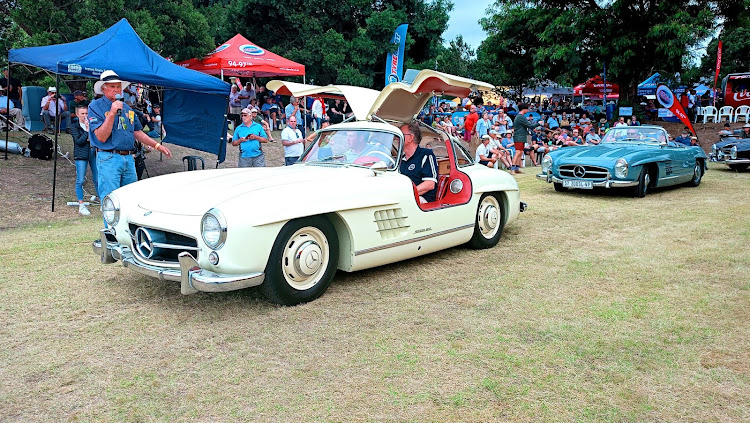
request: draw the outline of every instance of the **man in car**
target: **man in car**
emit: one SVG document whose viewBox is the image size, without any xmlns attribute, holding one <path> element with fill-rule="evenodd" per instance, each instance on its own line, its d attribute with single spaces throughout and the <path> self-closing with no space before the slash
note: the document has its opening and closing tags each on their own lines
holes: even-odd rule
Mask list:
<svg viewBox="0 0 750 423">
<path fill-rule="evenodd" d="M 438 170 L 436 157 L 430 149 L 424 148 L 419 146 L 422 138 L 420 129 L 416 123 L 412 122 L 401 126 L 401 130 L 404 136 L 404 153 L 400 167 L 400 173 L 410 178 L 416 187 L 420 198 L 420 203 L 432 202 L 436 200 Z"/>
</svg>

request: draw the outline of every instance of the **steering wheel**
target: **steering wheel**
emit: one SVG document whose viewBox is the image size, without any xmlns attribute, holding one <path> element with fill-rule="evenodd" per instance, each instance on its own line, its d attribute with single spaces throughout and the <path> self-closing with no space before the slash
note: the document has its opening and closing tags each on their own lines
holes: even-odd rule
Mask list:
<svg viewBox="0 0 750 423">
<path fill-rule="evenodd" d="M 382 151 L 374 150 L 366 153 L 370 155 L 366 156 L 359 157 L 352 163 L 357 164 L 366 164 L 371 165 L 379 161 L 385 161 L 389 168 L 395 164 L 395 160 L 389 155 Z"/>
</svg>

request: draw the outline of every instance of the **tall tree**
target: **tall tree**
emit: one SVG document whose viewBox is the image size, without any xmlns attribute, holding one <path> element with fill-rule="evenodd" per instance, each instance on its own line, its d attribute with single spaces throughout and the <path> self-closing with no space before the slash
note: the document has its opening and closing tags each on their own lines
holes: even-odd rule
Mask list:
<svg viewBox="0 0 750 423">
<path fill-rule="evenodd" d="M 713 79 L 715 72 L 716 57 L 718 48 L 718 41 L 722 40 L 723 47 L 722 52 L 721 75 L 724 76 L 730 73 L 745 72 L 750 71 L 750 0 L 723 0 L 718 2 L 717 9 L 718 14 L 722 18 L 716 32 L 716 36 L 712 38 L 706 49 L 707 53 L 702 59 L 699 75 Z"/>
<path fill-rule="evenodd" d="M 713 25 L 714 15 L 711 4 L 689 0 L 618 0 L 603 2 L 584 0 L 497 0 L 492 17 L 482 20 L 483 29 L 491 35 L 485 42 L 496 43 L 487 47 L 485 51 L 496 54 L 498 65 L 512 72 L 513 64 L 507 56 L 526 56 L 533 65 L 533 71 L 521 75 L 530 83 L 536 78 L 548 78 L 567 85 L 580 82 L 595 74 L 601 73 L 602 65 L 607 64 L 607 78 L 620 84 L 622 97 L 633 97 L 638 83 L 656 70 L 671 74 L 682 69 L 692 50 L 708 35 Z M 513 43 L 518 43 L 521 49 L 511 50 Z"/>
<path fill-rule="evenodd" d="M 276 53 L 306 65 L 307 78 L 318 84 L 341 83 L 377 88 L 383 87 L 385 75 L 385 57 L 394 29 L 402 22 L 410 22 L 406 45 L 407 66 L 432 67 L 435 55 L 439 50 L 442 34 L 447 27 L 448 13 L 453 5 L 446 0 L 436 0 L 429 2 L 422 0 L 304 0 L 297 2 L 270 2 L 263 0 L 235 0 L 226 7 L 227 12 L 220 27 L 221 39 L 227 39 L 238 33 L 242 33 L 255 43 Z"/>
</svg>

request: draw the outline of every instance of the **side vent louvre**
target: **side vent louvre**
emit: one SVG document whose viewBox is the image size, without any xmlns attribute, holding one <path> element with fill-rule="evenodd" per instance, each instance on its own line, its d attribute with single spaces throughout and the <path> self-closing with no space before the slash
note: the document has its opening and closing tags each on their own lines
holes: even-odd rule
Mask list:
<svg viewBox="0 0 750 423">
<path fill-rule="evenodd" d="M 378 232 L 382 239 L 390 239 L 402 236 L 407 234 L 409 226 L 406 223 L 407 216 L 404 216 L 402 209 L 398 208 L 399 209 L 391 209 L 375 211 L 374 215 L 375 221 L 378 227 Z"/>
</svg>

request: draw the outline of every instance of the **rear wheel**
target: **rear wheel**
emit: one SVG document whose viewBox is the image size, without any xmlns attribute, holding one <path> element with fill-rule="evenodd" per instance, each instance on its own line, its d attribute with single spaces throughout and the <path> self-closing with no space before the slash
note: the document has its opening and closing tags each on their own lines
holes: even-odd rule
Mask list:
<svg viewBox="0 0 750 423">
<path fill-rule="evenodd" d="M 564 192 L 568 191 L 568 188 L 564 187 L 563 187 L 562 183 L 553 183 L 553 184 L 555 191 L 560 192 Z"/>
<path fill-rule="evenodd" d="M 642 169 L 638 179 L 638 185 L 633 188 L 632 196 L 642 198 L 646 196 L 649 186 L 651 182 L 650 179 L 650 175 L 647 168 L 644 166 Z"/>
<path fill-rule="evenodd" d="M 263 293 L 272 302 L 283 305 L 294 305 L 311 301 L 321 296 L 327 289 L 334 277 L 338 261 L 338 240 L 333 225 L 325 218 L 317 216 L 293 220 L 284 225 L 277 238 L 272 249 L 266 269 L 265 279 L 261 287 Z"/>
<path fill-rule="evenodd" d="M 501 202 L 496 194 L 486 193 L 480 199 L 475 222 L 474 234 L 469 242 L 469 246 L 474 249 L 484 249 L 494 247 L 498 242 L 501 236 L 504 225 L 504 210 Z"/>
<path fill-rule="evenodd" d="M 694 173 L 693 177 L 688 183 L 688 185 L 692 187 L 696 187 L 700 185 L 702 179 L 703 173 L 703 163 L 699 160 L 697 160 L 694 167 Z"/>
</svg>

